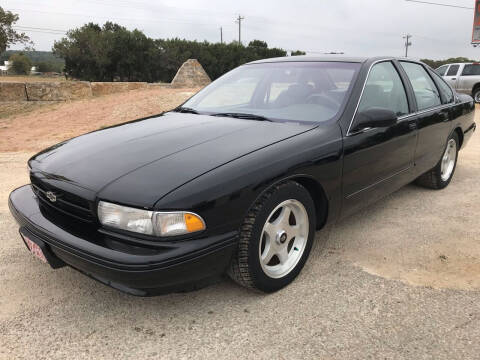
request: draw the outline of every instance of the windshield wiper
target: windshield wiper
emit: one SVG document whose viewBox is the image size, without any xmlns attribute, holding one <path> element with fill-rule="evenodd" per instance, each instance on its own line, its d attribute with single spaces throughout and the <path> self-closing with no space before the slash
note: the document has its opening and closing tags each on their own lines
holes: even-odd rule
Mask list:
<svg viewBox="0 0 480 360">
<path fill-rule="evenodd" d="M 192 108 L 186 107 L 181 107 L 181 106 L 176 108 L 172 111 L 176 112 L 185 113 L 195 114 L 199 114 L 199 112 Z"/>
<path fill-rule="evenodd" d="M 243 119 L 253 120 L 264 121 L 272 121 L 272 120 L 263 116 L 254 114 L 244 113 L 240 113 L 227 112 L 223 113 L 215 113 L 210 116 L 228 117 Z"/>
</svg>

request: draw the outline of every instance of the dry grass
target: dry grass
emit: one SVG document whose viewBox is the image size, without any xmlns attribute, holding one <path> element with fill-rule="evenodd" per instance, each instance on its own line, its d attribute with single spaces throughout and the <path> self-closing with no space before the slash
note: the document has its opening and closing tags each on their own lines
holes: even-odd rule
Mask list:
<svg viewBox="0 0 480 360">
<path fill-rule="evenodd" d="M 0 76 L 0 82 L 49 82 L 68 81 L 62 76 L 44 76 L 34 75 L 30 76 L 22 75 L 10 75 L 6 76 Z"/>
</svg>

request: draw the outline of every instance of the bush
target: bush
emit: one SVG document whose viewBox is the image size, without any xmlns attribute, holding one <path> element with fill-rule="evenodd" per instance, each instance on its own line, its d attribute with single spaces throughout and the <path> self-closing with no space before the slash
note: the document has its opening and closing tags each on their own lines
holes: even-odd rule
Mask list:
<svg viewBox="0 0 480 360">
<path fill-rule="evenodd" d="M 15 54 L 10 57 L 11 66 L 9 70 L 13 72 L 15 74 L 22 75 L 26 75 L 30 74 L 32 64 L 29 58 L 22 53 L 17 53 L 19 54 Z"/>
<path fill-rule="evenodd" d="M 50 62 L 40 62 L 36 64 L 36 67 L 37 71 L 42 73 L 55 72 L 59 73 L 62 72 L 62 66 L 58 64 Z"/>
</svg>

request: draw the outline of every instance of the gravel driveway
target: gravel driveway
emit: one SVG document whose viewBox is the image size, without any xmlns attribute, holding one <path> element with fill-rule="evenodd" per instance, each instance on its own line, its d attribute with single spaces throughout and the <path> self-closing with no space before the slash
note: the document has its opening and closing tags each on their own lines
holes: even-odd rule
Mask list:
<svg viewBox="0 0 480 360">
<path fill-rule="evenodd" d="M 0 152 L 0 359 L 102 359 L 187 358 L 234 359 L 245 358 L 286 359 L 309 358 L 336 359 L 478 359 L 480 355 L 480 195 L 478 188 L 480 177 L 480 140 L 478 133 L 461 153 L 455 177 L 449 187 L 443 191 L 432 191 L 409 185 L 366 210 L 318 233 L 316 245 L 301 275 L 292 285 L 274 294 L 263 295 L 239 287 L 227 280 L 196 292 L 149 298 L 136 298 L 106 287 L 68 268 L 53 271 L 32 257 L 20 240 L 17 228 L 5 205 L 9 191 L 27 181 L 25 163 L 31 152 Z"/>
</svg>

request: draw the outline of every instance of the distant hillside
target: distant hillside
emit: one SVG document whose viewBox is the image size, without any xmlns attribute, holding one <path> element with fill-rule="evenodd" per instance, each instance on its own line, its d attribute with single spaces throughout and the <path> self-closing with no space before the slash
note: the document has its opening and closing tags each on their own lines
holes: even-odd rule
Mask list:
<svg viewBox="0 0 480 360">
<path fill-rule="evenodd" d="M 24 51 L 12 50 L 8 50 L 0 54 L 0 63 L 3 64 L 3 61 L 8 60 L 12 54 L 22 52 L 28 57 L 29 57 L 33 64 L 44 63 L 49 63 L 54 64 L 63 68 L 64 64 L 65 64 L 63 59 L 55 57 L 52 52 L 44 51 Z"/>
</svg>

